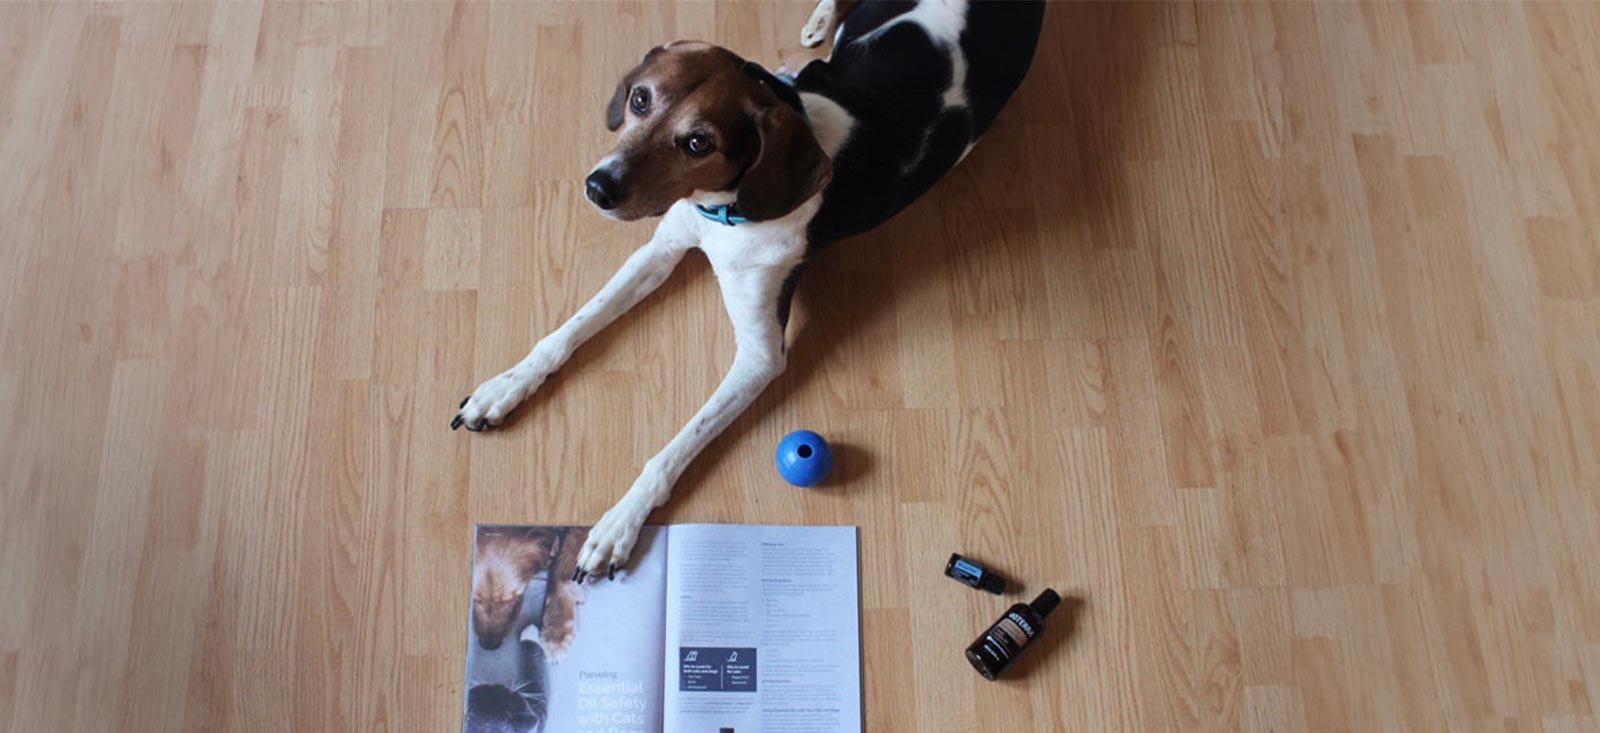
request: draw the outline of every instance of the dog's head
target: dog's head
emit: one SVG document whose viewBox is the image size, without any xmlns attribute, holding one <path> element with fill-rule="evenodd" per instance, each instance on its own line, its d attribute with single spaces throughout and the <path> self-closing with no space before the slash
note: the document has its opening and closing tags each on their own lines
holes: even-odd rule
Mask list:
<svg viewBox="0 0 1600 733">
<path fill-rule="evenodd" d="M 513 630 L 526 586 L 539 570 L 549 566 L 557 548 L 559 530 L 547 528 L 495 528 L 481 530 L 477 540 L 473 569 L 472 602 L 472 617 L 473 629 L 482 648 L 495 650 Z"/>
<path fill-rule="evenodd" d="M 800 112 L 779 97 L 773 86 L 783 84 L 765 70 L 720 47 L 698 42 L 675 42 L 652 50 L 619 83 L 605 111 L 607 128 L 620 134 L 617 148 L 597 164 L 586 180 L 586 195 L 592 203 L 614 219 L 631 220 L 663 213 L 675 202 L 697 192 L 730 192 L 740 213 L 754 222 L 785 216 L 823 188 L 831 178 L 832 166 Z"/>
</svg>

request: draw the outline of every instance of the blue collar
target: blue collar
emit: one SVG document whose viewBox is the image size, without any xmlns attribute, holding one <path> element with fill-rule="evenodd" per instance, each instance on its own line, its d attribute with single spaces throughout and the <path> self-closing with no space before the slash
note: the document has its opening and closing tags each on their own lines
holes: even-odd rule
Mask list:
<svg viewBox="0 0 1600 733">
<path fill-rule="evenodd" d="M 697 213 L 704 218 L 728 226 L 749 223 L 749 219 L 740 214 L 736 213 L 735 204 L 724 204 L 713 206 L 706 206 L 695 203 L 694 208 Z"/>
</svg>

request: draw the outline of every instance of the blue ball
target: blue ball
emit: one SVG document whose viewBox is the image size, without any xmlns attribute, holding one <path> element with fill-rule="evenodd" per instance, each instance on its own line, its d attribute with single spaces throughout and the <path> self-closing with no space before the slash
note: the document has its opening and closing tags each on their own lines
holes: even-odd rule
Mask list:
<svg viewBox="0 0 1600 733">
<path fill-rule="evenodd" d="M 797 487 L 810 487 L 819 483 L 826 477 L 832 466 L 833 457 L 828 443 L 817 433 L 807 430 L 800 430 L 789 433 L 778 444 L 776 454 L 776 464 L 778 472 L 785 481 Z"/>
</svg>

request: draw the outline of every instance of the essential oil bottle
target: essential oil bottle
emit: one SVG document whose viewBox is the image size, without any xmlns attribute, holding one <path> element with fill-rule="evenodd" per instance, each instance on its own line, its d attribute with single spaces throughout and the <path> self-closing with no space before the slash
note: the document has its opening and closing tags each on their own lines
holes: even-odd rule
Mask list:
<svg viewBox="0 0 1600 733">
<path fill-rule="evenodd" d="M 1007 582 L 1004 577 L 958 554 L 952 553 L 944 572 L 947 576 L 965 585 L 999 595 L 1005 592 Z"/>
<path fill-rule="evenodd" d="M 1046 589 L 1030 604 L 1015 604 L 971 645 L 966 649 L 966 656 L 973 666 L 988 680 L 996 680 L 1044 630 L 1044 618 L 1060 604 L 1061 598 L 1054 589 Z"/>
</svg>

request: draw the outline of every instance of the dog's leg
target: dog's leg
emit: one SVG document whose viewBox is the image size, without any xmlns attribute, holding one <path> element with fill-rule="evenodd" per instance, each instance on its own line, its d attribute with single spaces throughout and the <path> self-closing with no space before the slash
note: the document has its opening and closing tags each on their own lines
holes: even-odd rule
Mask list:
<svg viewBox="0 0 1600 733">
<path fill-rule="evenodd" d="M 624 496 L 592 528 L 578 558 L 578 570 L 592 576 L 605 576 L 610 568 L 624 566 L 650 510 L 665 503 L 675 482 L 696 455 L 754 401 L 767 385 L 783 372 L 786 362 L 783 346 L 783 330 L 777 315 L 778 300 L 788 268 L 718 272 L 723 297 L 734 326 L 737 349 L 732 366 L 709 400 L 660 453 L 646 462 L 642 472 Z"/>
<path fill-rule="evenodd" d="M 852 0 L 820 0 L 801 32 L 801 45 L 807 48 L 816 48 L 832 36 L 838 26 L 856 3 Z"/>
<path fill-rule="evenodd" d="M 570 357 L 577 348 L 657 288 L 665 280 L 693 243 L 686 234 L 692 231 L 679 217 L 688 215 L 673 213 L 663 220 L 651 241 L 634 252 L 606 285 L 567 322 L 538 342 L 526 357 L 514 367 L 483 383 L 465 400 L 451 423 L 451 429 L 464 426 L 471 432 L 497 425 Z"/>
</svg>

